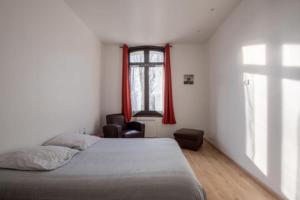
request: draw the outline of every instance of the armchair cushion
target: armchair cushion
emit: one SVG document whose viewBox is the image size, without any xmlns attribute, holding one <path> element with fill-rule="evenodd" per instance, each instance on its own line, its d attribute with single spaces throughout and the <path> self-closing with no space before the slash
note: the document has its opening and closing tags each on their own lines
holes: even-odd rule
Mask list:
<svg viewBox="0 0 300 200">
<path fill-rule="evenodd" d="M 141 131 L 133 130 L 123 130 L 122 133 L 122 137 L 127 138 L 142 138 L 142 133 Z"/>
</svg>

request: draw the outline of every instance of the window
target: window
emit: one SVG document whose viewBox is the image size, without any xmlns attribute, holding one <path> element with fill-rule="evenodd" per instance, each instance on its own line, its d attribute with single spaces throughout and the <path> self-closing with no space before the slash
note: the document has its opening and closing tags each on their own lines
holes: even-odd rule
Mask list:
<svg viewBox="0 0 300 200">
<path fill-rule="evenodd" d="M 150 47 L 134 47 L 129 49 L 130 80 L 131 90 L 131 96 L 132 112 L 134 116 L 162 116 L 163 110 L 163 103 L 164 69 L 164 48 L 160 47 Z"/>
</svg>

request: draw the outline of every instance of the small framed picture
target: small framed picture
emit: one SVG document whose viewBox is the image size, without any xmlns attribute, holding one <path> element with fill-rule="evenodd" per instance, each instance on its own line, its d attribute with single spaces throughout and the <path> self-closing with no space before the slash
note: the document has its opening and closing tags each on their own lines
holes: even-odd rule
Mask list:
<svg viewBox="0 0 300 200">
<path fill-rule="evenodd" d="M 184 75 L 184 84 L 187 85 L 193 85 L 194 83 L 194 75 L 192 74 L 188 74 Z"/>
</svg>

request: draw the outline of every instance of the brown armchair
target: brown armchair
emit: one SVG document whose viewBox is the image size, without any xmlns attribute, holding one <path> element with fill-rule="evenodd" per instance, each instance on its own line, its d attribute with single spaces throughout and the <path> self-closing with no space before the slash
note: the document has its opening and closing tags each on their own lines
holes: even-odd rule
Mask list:
<svg viewBox="0 0 300 200">
<path fill-rule="evenodd" d="M 107 125 L 103 127 L 103 131 L 105 139 L 106 138 L 144 138 L 145 127 L 144 123 L 135 121 L 130 122 L 126 123 L 125 122 L 124 116 L 121 114 L 113 114 L 111 115 L 107 115 L 106 117 Z"/>
</svg>

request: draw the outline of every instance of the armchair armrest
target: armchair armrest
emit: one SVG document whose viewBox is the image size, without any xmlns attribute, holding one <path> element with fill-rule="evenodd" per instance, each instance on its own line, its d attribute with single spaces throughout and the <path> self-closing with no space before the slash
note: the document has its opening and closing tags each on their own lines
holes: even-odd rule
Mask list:
<svg viewBox="0 0 300 200">
<path fill-rule="evenodd" d="M 126 124 L 128 129 L 131 129 L 140 131 L 144 132 L 145 128 L 145 124 L 142 122 L 136 121 L 132 121 L 130 122 L 129 122 Z"/>
<path fill-rule="evenodd" d="M 116 138 L 121 137 L 122 127 L 121 125 L 113 124 L 107 124 L 109 125 L 105 125 L 103 128 L 104 137 L 107 138 Z"/>
</svg>

